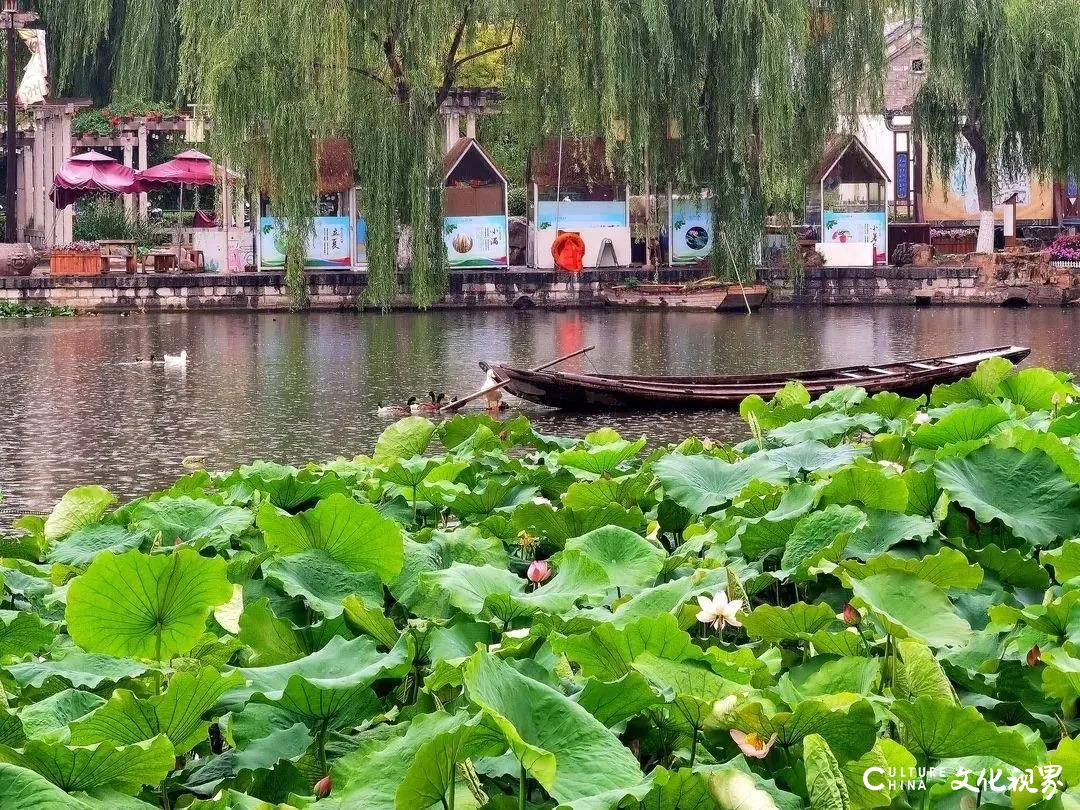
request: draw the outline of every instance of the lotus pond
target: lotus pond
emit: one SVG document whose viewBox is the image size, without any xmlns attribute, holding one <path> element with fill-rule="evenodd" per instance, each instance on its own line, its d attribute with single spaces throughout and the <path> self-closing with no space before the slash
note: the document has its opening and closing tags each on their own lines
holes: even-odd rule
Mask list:
<svg viewBox="0 0 1080 810">
<path fill-rule="evenodd" d="M 972 377 L 916 400 L 844 387 L 814 402 L 795 384 L 769 403 L 752 397 L 741 408 L 753 438 L 733 447 L 692 438 L 660 448 L 603 428 L 578 441 L 541 434 L 522 417 L 504 423 L 471 414 L 438 424 L 413 416 L 385 429 L 372 455 L 298 468 L 260 462 L 223 474 L 193 473 L 162 491 L 122 504 L 99 485 L 72 489 L 47 516 L 24 517 L 0 546 L 0 807 L 5 808 L 377 808 L 613 808 L 835 810 L 884 807 L 1076 806 L 1080 795 L 1080 539 L 1080 392 L 1065 374 L 985 362 Z"/>
</svg>

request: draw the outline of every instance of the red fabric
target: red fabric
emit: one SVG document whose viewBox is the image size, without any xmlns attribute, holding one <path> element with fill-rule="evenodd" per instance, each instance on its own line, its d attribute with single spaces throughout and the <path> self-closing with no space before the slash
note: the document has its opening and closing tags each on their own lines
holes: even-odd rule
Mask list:
<svg viewBox="0 0 1080 810">
<path fill-rule="evenodd" d="M 139 182 L 146 187 L 156 188 L 167 185 L 214 185 L 222 174 L 210 157 L 196 150 L 189 150 L 178 155 L 171 160 L 138 173 Z"/>
<path fill-rule="evenodd" d="M 583 268 L 583 259 L 585 251 L 585 243 L 577 232 L 561 232 L 552 245 L 551 252 L 557 268 L 571 272 L 580 272 Z"/>
<path fill-rule="evenodd" d="M 192 220 L 192 228 L 216 228 L 218 224 L 216 216 L 213 212 L 206 212 L 199 210 L 194 213 Z"/>
<path fill-rule="evenodd" d="M 66 161 L 54 178 L 54 182 L 49 197 L 59 210 L 65 208 L 83 196 L 95 192 L 105 192 L 117 194 L 138 193 L 142 190 L 134 171 L 109 156 L 92 151 L 74 156 Z"/>
</svg>

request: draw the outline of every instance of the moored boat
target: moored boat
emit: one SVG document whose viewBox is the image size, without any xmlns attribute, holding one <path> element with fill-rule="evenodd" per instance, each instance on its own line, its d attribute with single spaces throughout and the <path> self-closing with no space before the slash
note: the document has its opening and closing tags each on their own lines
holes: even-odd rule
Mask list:
<svg viewBox="0 0 1080 810">
<path fill-rule="evenodd" d="M 980 361 L 999 356 L 1018 364 L 1030 354 L 1029 347 L 1001 346 L 959 354 L 912 360 L 891 361 L 877 364 L 820 369 L 794 372 L 708 376 L 648 376 L 587 374 L 551 371 L 532 371 L 498 363 L 481 362 L 479 367 L 488 372 L 513 395 L 542 405 L 571 410 L 642 409 L 665 407 L 688 408 L 714 408 L 737 407 L 745 397 L 754 394 L 769 398 L 790 381 L 800 381 L 814 397 L 844 385 L 855 385 L 866 389 L 869 395 L 887 390 L 910 396 L 928 392 L 934 385 L 953 382 L 972 373 Z"/>
<path fill-rule="evenodd" d="M 714 282 L 705 284 L 699 282 L 685 285 L 671 284 L 639 284 L 634 286 L 624 285 L 608 289 L 604 293 L 605 302 L 610 306 L 634 309 L 653 309 L 664 308 L 681 311 L 693 311 L 710 312 L 758 310 L 765 301 L 768 291 L 765 284 L 751 284 L 743 285 Z"/>
</svg>

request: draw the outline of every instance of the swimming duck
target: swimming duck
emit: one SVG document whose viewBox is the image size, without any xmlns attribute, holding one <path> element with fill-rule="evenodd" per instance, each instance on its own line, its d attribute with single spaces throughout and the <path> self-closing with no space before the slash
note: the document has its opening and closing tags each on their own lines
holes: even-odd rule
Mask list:
<svg viewBox="0 0 1080 810">
<path fill-rule="evenodd" d="M 416 401 L 416 397 L 410 397 L 406 405 L 388 405 L 384 406 L 381 402 L 377 403 L 377 415 L 384 418 L 402 418 L 410 415 L 412 406 Z"/>
<path fill-rule="evenodd" d="M 412 405 L 410 409 L 413 414 L 428 415 L 437 415 L 442 404 L 433 391 L 428 391 L 428 401 L 423 402 Z"/>
<path fill-rule="evenodd" d="M 185 348 L 177 355 L 164 354 L 164 363 L 167 367 L 180 368 L 185 368 L 187 364 L 187 353 Z"/>
</svg>

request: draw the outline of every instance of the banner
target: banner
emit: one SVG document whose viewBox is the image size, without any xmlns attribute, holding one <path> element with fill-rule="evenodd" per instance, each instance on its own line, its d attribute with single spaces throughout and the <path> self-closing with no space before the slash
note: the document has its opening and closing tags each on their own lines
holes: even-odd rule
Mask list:
<svg viewBox="0 0 1080 810">
<path fill-rule="evenodd" d="M 709 257 L 713 246 L 711 201 L 699 199 L 672 198 L 671 208 L 670 263 L 675 264 L 695 263 Z"/>
<path fill-rule="evenodd" d="M 305 269 L 351 269 L 351 247 L 350 218 L 346 216 L 316 217 L 307 243 Z M 260 220 L 260 268 L 265 269 L 282 269 L 285 265 L 284 247 L 280 242 L 279 220 L 263 216 Z"/>
<path fill-rule="evenodd" d="M 537 218 L 537 230 L 543 230 L 556 227 L 556 221 L 560 230 L 574 230 L 582 228 L 609 227 L 627 227 L 627 218 L 626 203 L 622 201 L 564 201 L 560 203 L 553 201 L 540 201 L 538 205 Z"/>
<path fill-rule="evenodd" d="M 355 239 L 354 262 L 357 265 L 366 265 L 368 261 L 366 248 L 367 232 L 366 220 L 362 217 L 358 217 L 355 224 Z"/>
<path fill-rule="evenodd" d="M 508 243 L 507 220 L 504 215 L 449 217 L 444 218 L 444 243 L 446 247 L 449 268 L 471 267 L 505 267 L 508 263 Z"/>
<path fill-rule="evenodd" d="M 22 78 L 18 86 L 16 98 L 18 105 L 25 108 L 33 104 L 43 102 L 49 93 L 47 51 L 45 31 L 38 29 L 18 29 L 18 35 L 26 43 L 31 55 L 24 70 Z"/>
<path fill-rule="evenodd" d="M 874 247 L 874 263 L 885 263 L 887 259 L 887 221 L 885 212 L 838 212 L 824 211 L 822 242 L 855 243 L 872 243 Z"/>
</svg>

